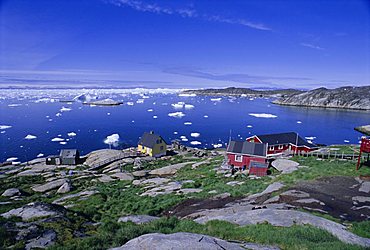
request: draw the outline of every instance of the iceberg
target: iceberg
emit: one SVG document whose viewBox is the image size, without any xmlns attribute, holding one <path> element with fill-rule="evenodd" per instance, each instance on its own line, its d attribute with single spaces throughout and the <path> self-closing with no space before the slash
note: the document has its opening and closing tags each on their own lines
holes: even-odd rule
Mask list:
<svg viewBox="0 0 370 250">
<path fill-rule="evenodd" d="M 301 124 L 302 122 L 301 121 L 297 121 L 297 124 Z"/>
<path fill-rule="evenodd" d="M 153 119 L 157 119 L 159 117 L 155 115 L 154 114 Z"/>
<path fill-rule="evenodd" d="M 65 141 L 63 140 L 65 139 L 56 137 L 50 140 L 53 142 L 58 142 Z"/>
<path fill-rule="evenodd" d="M 250 116 L 253 116 L 259 118 L 276 118 L 277 116 L 272 114 L 262 113 L 249 113 Z"/>
<path fill-rule="evenodd" d="M 147 112 L 153 112 L 153 109 L 148 109 Z"/>
<path fill-rule="evenodd" d="M 7 129 L 12 128 L 12 126 L 8 125 L 0 125 L 0 130 L 4 130 Z"/>
<path fill-rule="evenodd" d="M 70 132 L 66 134 L 70 137 L 73 137 L 77 135 L 75 132 Z"/>
<path fill-rule="evenodd" d="M 172 113 L 169 113 L 168 116 L 177 118 L 181 118 L 185 116 L 186 115 L 182 112 L 176 112 Z"/>
<path fill-rule="evenodd" d="M 178 96 L 183 97 L 195 97 L 196 95 L 197 94 L 192 94 L 180 93 L 182 94 L 178 94 Z"/>
<path fill-rule="evenodd" d="M 68 143 L 64 141 L 60 141 L 62 142 L 59 142 L 59 144 L 64 145 Z"/>
<path fill-rule="evenodd" d="M 72 110 L 73 109 L 69 108 L 63 106 L 60 110 L 60 112 L 67 112 Z"/>
<path fill-rule="evenodd" d="M 29 134 L 23 139 L 30 140 L 38 138 L 37 137 L 37 136 Z"/>
<path fill-rule="evenodd" d="M 205 118 L 206 118 L 210 117 L 207 115 L 202 116 Z"/>
<path fill-rule="evenodd" d="M 57 113 L 55 116 L 59 117 L 63 115 L 61 113 Z"/>
<path fill-rule="evenodd" d="M 171 104 L 171 106 L 175 109 L 182 109 L 184 106 L 184 102 L 179 102 L 177 103 Z"/>
<path fill-rule="evenodd" d="M 21 104 L 9 104 L 8 107 L 17 107 L 23 105 Z"/>
<path fill-rule="evenodd" d="M 184 122 L 184 125 L 192 125 L 192 122 Z"/>
<path fill-rule="evenodd" d="M 176 131 L 174 131 L 173 134 L 178 134 L 178 132 Z"/>
<path fill-rule="evenodd" d="M 132 106 L 135 104 L 132 102 L 127 102 L 127 105 Z"/>
<path fill-rule="evenodd" d="M 306 140 L 313 140 L 317 138 L 313 136 L 308 136 L 310 137 L 305 137 Z"/>
<path fill-rule="evenodd" d="M 42 153 L 40 153 L 36 156 L 39 157 L 43 157 L 45 155 Z"/>
<path fill-rule="evenodd" d="M 190 110 L 188 109 L 193 109 L 195 106 L 191 104 L 186 104 L 184 105 L 185 109 Z"/>
<path fill-rule="evenodd" d="M 211 145 L 215 148 L 221 148 L 223 146 L 220 142 L 219 144 L 213 144 Z"/>
<path fill-rule="evenodd" d="M 15 157 L 11 157 L 5 160 L 8 162 L 12 162 L 17 160 L 19 158 Z"/>
<path fill-rule="evenodd" d="M 252 128 L 254 126 L 250 125 L 247 125 L 247 128 Z"/>
<path fill-rule="evenodd" d="M 196 132 L 192 132 L 194 133 L 191 133 L 191 137 L 195 137 L 195 138 L 200 136 L 200 133 Z"/>
<path fill-rule="evenodd" d="M 120 138 L 119 134 L 113 134 L 108 136 L 107 136 L 105 140 L 104 139 L 104 143 L 109 145 L 111 146 L 113 145 L 114 147 L 118 146 L 118 145 Z"/>
<path fill-rule="evenodd" d="M 198 141 L 191 141 L 190 144 L 193 145 L 199 145 L 202 143 Z"/>
<path fill-rule="evenodd" d="M 349 143 L 351 141 L 347 140 L 344 140 L 345 143 Z"/>
</svg>

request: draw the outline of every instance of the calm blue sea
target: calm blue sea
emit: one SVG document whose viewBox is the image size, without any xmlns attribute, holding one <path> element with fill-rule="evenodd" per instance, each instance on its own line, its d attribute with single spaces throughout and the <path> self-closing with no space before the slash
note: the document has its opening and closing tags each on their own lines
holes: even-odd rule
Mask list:
<svg viewBox="0 0 370 250">
<path fill-rule="evenodd" d="M 323 144 L 357 144 L 361 135 L 352 128 L 370 122 L 370 112 L 280 106 L 271 104 L 271 99 L 258 98 L 254 99 L 247 98 L 209 97 L 200 96 L 184 97 L 170 91 L 166 94 L 162 94 L 157 91 L 145 93 L 138 91 L 134 95 L 127 90 L 121 92 L 117 90 L 102 91 L 88 90 L 35 90 L 29 91 L 7 90 L 0 93 L 0 162 L 10 158 L 18 158 L 18 161 L 25 161 L 44 155 L 57 154 L 61 148 L 78 148 L 83 155 L 93 150 L 110 147 L 104 142 L 108 135 L 119 134 L 119 142 L 115 143 L 116 149 L 135 145 L 144 131 L 153 130 L 161 135 L 169 144 L 172 139 L 183 139 L 184 145 L 193 145 L 200 148 L 210 148 L 223 145 L 228 141 L 230 130 L 232 139 L 244 139 L 249 136 L 256 134 L 295 131 L 304 137 L 314 137 L 313 142 Z M 57 99 L 70 100 L 79 94 L 88 92 L 95 94 L 99 98 L 110 98 L 124 102 L 124 105 L 107 107 L 91 106 L 84 105 L 80 102 L 66 103 L 57 102 Z M 182 111 L 183 117 L 175 117 L 168 114 Z"/>
</svg>

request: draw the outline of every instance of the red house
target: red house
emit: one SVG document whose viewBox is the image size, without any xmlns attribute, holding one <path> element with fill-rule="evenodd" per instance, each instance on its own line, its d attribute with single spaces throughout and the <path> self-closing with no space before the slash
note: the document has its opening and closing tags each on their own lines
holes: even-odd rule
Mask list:
<svg viewBox="0 0 370 250">
<path fill-rule="evenodd" d="M 365 163 L 364 164 L 370 166 L 370 157 L 369 159 L 370 151 L 370 125 L 365 125 L 367 126 L 361 126 L 354 129 L 360 132 L 365 135 L 361 138 L 360 152 L 356 168 L 358 170 L 361 165 L 361 159 L 362 153 L 367 153 L 367 159 Z"/>
<path fill-rule="evenodd" d="M 246 141 L 230 141 L 229 146 L 228 144 L 227 150 L 228 164 L 234 168 L 236 168 L 244 170 L 248 169 L 250 174 L 254 174 L 258 176 L 262 176 L 266 175 L 268 166 L 266 162 L 267 145 L 262 143 L 254 143 Z"/>
<path fill-rule="evenodd" d="M 312 143 L 310 143 L 301 137 L 295 132 L 289 132 L 287 133 L 270 134 L 260 135 L 255 135 L 246 139 L 247 141 L 257 143 L 262 143 L 267 144 L 268 149 L 267 150 L 267 157 L 272 155 L 277 154 L 284 152 L 298 153 L 299 152 L 309 152 L 318 149 L 318 146 Z"/>
</svg>

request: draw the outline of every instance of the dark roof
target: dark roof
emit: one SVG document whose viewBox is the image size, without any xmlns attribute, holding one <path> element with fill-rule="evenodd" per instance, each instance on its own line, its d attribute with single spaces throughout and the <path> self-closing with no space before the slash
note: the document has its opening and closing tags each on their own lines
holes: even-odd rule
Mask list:
<svg viewBox="0 0 370 250">
<path fill-rule="evenodd" d="M 262 156 L 266 156 L 266 149 L 267 145 L 263 143 L 254 143 L 246 141 L 230 141 L 227 150 L 228 153 L 233 153 L 244 154 Z"/>
<path fill-rule="evenodd" d="M 270 146 L 276 145 L 287 144 L 291 143 L 291 144 L 299 146 L 305 146 L 311 148 L 318 147 L 314 144 L 308 143 L 306 140 L 301 137 L 295 132 L 290 132 L 286 133 L 269 134 L 261 135 L 257 135 L 257 137 L 263 142 L 261 143 L 266 143 Z"/>
<path fill-rule="evenodd" d="M 159 135 L 152 133 L 145 132 L 142 136 L 138 143 L 138 144 L 146 147 L 153 148 L 156 143 L 156 142 L 158 139 L 162 139 L 164 143 L 166 143 L 164 139 Z"/>
<path fill-rule="evenodd" d="M 76 149 L 62 149 L 60 152 L 60 157 L 63 158 L 76 158 L 78 155 L 78 150 Z"/>
</svg>

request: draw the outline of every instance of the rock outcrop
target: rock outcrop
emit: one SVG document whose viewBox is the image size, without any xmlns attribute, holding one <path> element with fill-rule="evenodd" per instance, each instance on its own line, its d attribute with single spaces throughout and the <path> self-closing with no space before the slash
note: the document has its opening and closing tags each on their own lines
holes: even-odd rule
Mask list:
<svg viewBox="0 0 370 250">
<path fill-rule="evenodd" d="M 120 217 L 118 220 L 118 222 L 132 222 L 136 224 L 143 224 L 148 223 L 152 221 L 160 219 L 161 218 L 153 216 L 145 215 L 130 215 L 128 216 Z"/>
<path fill-rule="evenodd" d="M 25 221 L 37 218 L 41 218 L 46 217 L 62 215 L 66 212 L 64 208 L 60 206 L 41 202 L 38 202 L 34 203 L 30 203 L 24 206 L 19 208 L 13 209 L 5 213 L 1 214 L 1 216 L 5 218 L 9 218 L 13 216 L 18 217 L 20 217 Z"/>
</svg>

